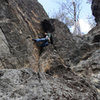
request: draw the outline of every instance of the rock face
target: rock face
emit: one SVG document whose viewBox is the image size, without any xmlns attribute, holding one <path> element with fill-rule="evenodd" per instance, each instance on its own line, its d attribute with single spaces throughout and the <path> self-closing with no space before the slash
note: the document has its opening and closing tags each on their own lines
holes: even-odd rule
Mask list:
<svg viewBox="0 0 100 100">
<path fill-rule="evenodd" d="M 89 83 L 88 85 L 88 82 L 83 79 L 85 78 L 80 78 L 71 72 L 69 72 L 65 70 L 64 72 L 67 72 L 67 75 L 63 74 L 58 80 L 58 78 L 54 78 L 48 75 L 43 74 L 45 75 L 44 79 L 43 77 L 39 77 L 38 74 L 37 74 L 30 69 L 28 68 L 29 69 L 11 70 L 12 69 L 6 70 L 1 70 L 0 73 L 0 99 L 3 100 L 37 100 L 98 100 L 96 95 L 96 91 L 92 90 L 94 89 L 89 87 L 91 87 Z"/>
<path fill-rule="evenodd" d="M 10 53 L 9 49 L 8 44 L 4 35 L 1 29 L 0 30 L 0 45 L 1 43 L 0 48 L 0 56 L 7 53 L 10 54 Z"/>
<path fill-rule="evenodd" d="M 90 78 L 91 83 L 97 88 L 99 95 L 100 93 L 100 23 L 99 25 L 100 21 L 99 19 L 100 17 L 100 11 L 99 13 L 100 7 L 100 1 L 98 0 L 93 0 L 92 5 L 93 14 L 95 17 L 97 24 L 97 26 L 92 29 L 88 34 L 83 37 L 84 38 L 80 40 L 82 41 L 80 48 L 82 49 L 80 49 L 81 53 L 82 51 L 86 51 L 83 54 L 83 56 L 81 56 L 81 60 L 80 61 L 77 65 L 73 67 L 73 70 L 80 75 L 88 78 L 89 80 Z M 99 98 L 100 100 L 100 97 Z"/>
<path fill-rule="evenodd" d="M 13 100 L 99 100 L 97 94 L 95 87 L 94 88 L 88 80 L 88 79 L 81 77 L 75 74 L 69 67 L 73 65 L 79 64 L 81 63 L 80 58 L 87 52 L 89 52 L 86 50 L 91 50 L 92 53 L 94 49 L 95 50 L 100 47 L 99 46 L 98 42 L 91 45 L 86 42 L 85 44 L 83 43 L 79 46 L 80 43 L 77 41 L 75 39 L 68 29 L 65 24 L 55 19 L 49 19 L 46 13 L 43 8 L 37 1 L 38 0 L 1 0 L 0 3 L 0 43 L 1 41 L 0 48 L 0 68 L 3 70 L 0 70 L 0 99 Z M 33 43 L 31 39 L 26 38 L 30 35 L 33 38 L 40 38 L 44 36 L 44 32 L 49 32 L 47 31 L 52 32 L 54 43 L 44 48 L 40 48 L 39 46 L 40 44 Z M 88 41 L 88 38 L 91 38 L 91 35 L 88 36 L 84 38 Z M 92 49 L 92 45 L 94 47 L 95 44 L 95 48 L 92 50 Z M 97 41 L 93 38 L 94 40 L 92 41 Z M 97 56 L 98 54 L 100 52 L 97 52 Z M 97 39 L 98 37 L 99 36 L 95 37 Z"/>
<path fill-rule="evenodd" d="M 83 52 L 83 56 L 82 54 L 81 59 L 79 63 L 73 67 L 73 70 L 80 75 L 86 77 L 91 80 L 91 82 L 97 89 L 100 94 L 100 88 L 99 84 L 100 80 L 99 78 L 100 74 L 100 43 L 99 39 L 100 41 L 99 35 L 100 37 L 100 31 L 99 33 L 100 27 L 100 26 L 97 26 L 89 32 L 85 37 L 84 39 L 85 43 L 84 41 L 82 45 L 80 48 L 81 52 Z"/>
<path fill-rule="evenodd" d="M 74 60 L 77 55 L 77 53 L 76 55 L 73 51 L 77 50 L 77 48 L 78 48 L 76 44 L 75 45 L 76 41 L 73 38 L 72 34 L 70 33 L 68 27 L 67 29 L 66 25 L 59 21 L 54 19 L 48 19 L 47 21 L 52 23 L 55 28 L 55 31 L 52 33 L 53 37 L 53 45 L 50 45 L 45 48 L 44 49 L 42 53 L 41 54 L 39 61 L 39 66 L 41 66 L 43 72 L 49 71 L 49 69 L 51 70 L 52 68 L 56 68 L 55 69 L 59 67 L 57 66 L 64 66 L 68 67 L 70 63 L 70 62 L 74 62 Z"/>
<path fill-rule="evenodd" d="M 100 0 L 92 0 L 92 8 L 93 14 L 95 17 L 95 21 L 98 23 L 96 24 L 100 24 Z"/>
<path fill-rule="evenodd" d="M 1 52 L 1 59 L 3 59 L 3 63 L 1 60 L 2 63 L 1 68 L 14 68 L 31 67 L 35 70 L 37 71 L 38 69 L 38 65 L 43 65 L 43 68 L 44 70 L 46 65 L 47 67 L 47 64 L 51 66 L 55 66 L 59 66 L 55 64 L 53 65 L 53 63 L 57 63 L 60 62 L 59 65 L 62 62 L 68 66 L 69 60 L 73 62 L 75 57 L 78 55 L 72 52 L 77 49 L 77 47 L 74 40 L 67 27 L 63 23 L 58 21 L 59 20 L 48 19 L 48 17 L 47 15 L 40 4 L 35 0 L 25 1 L 25 0 L 5 1 L 2 0 L 0 4 L 0 20 L 1 20 L 0 24 L 1 34 L 4 34 L 5 38 L 5 40 L 3 39 L 3 35 L 2 37 L 3 45 L 6 45 L 7 50 L 6 51 L 5 56 L 3 52 Z M 45 48 L 44 47 L 43 54 L 40 50 L 40 48 L 38 48 L 36 44 L 33 44 L 31 40 L 25 38 L 29 35 L 33 36 L 32 37 L 32 38 L 36 38 L 43 37 L 43 34 L 39 34 L 47 31 L 51 32 L 53 30 L 54 44 L 52 47 L 51 45 Z M 45 59 L 41 61 L 41 58 L 48 55 L 49 60 L 46 59 Z M 52 59 L 52 64 L 48 64 L 48 60 L 50 62 L 50 59 Z M 54 52 L 55 54 L 55 58 L 53 58 Z M 55 31 L 54 32 L 53 26 L 55 29 Z M 59 57 L 56 59 L 57 55 Z M 45 65 L 43 64 L 44 62 L 45 64 Z M 41 53 L 41 57 L 40 55 Z"/>
<path fill-rule="evenodd" d="M 48 17 L 43 8 L 37 1 L 38 0 L 13 0 L 1 0 L 0 3 L 0 31 L 1 39 L 3 47 L 1 49 L 0 47 L 1 54 L 0 52 L 0 57 L 3 61 L 3 65 L 1 66 L 0 67 L 5 68 L 15 68 L 28 67 L 30 66 L 34 68 L 35 65 L 35 68 L 38 64 L 37 63 L 39 56 L 39 51 L 35 44 L 34 46 L 31 40 L 27 40 L 26 38 L 29 34 L 30 35 L 34 38 L 38 38 L 37 37 L 42 35 L 43 34 L 39 35 L 41 33 L 42 33 L 40 22 L 46 18 L 48 18 Z M 1 50 L 5 48 L 6 48 L 6 52 L 4 49 L 3 51 Z M 5 55 L 4 53 L 5 51 Z"/>
</svg>

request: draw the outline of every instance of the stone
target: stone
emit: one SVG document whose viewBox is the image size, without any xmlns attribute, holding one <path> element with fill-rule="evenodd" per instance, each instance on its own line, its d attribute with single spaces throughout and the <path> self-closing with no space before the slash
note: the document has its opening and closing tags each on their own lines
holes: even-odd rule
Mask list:
<svg viewBox="0 0 100 100">
<path fill-rule="evenodd" d="M 4 55 L 2 54 L 7 54 L 5 55 L 9 54 L 10 54 L 10 53 L 7 41 L 1 29 L 0 31 L 0 56 Z"/>
<path fill-rule="evenodd" d="M 94 60 L 95 58 L 99 54 L 97 48 L 98 50 L 99 46 L 98 40 L 96 43 L 92 43 L 93 41 L 97 34 L 84 36 L 84 38 L 79 37 L 75 37 L 71 34 L 69 30 L 65 24 L 55 19 L 49 19 L 49 18 L 42 6 L 39 4 L 37 0 L 1 0 L 0 3 L 0 33 L 1 37 L 0 40 L 5 47 L 0 48 L 0 54 L 3 56 L 0 56 L 0 99 L 13 100 L 73 100 L 98 100 L 99 96 L 97 95 L 97 91 L 95 86 L 99 87 L 98 81 L 96 85 L 90 84 L 92 83 L 88 81 L 88 78 L 82 76 L 78 76 L 78 75 L 76 70 L 74 74 L 74 67 L 73 70 L 71 69 L 74 65 L 77 69 L 77 65 L 79 65 L 83 59 L 87 60 L 89 58 Z M 39 47 L 40 44 L 36 43 L 33 42 L 32 39 L 40 38 L 44 37 L 44 32 L 50 32 L 53 36 L 53 46 L 51 43 L 49 46 L 42 48 Z M 96 68 L 95 63 L 100 64 L 96 62 L 94 62 L 93 69 L 95 70 Z M 92 42 L 91 41 L 87 42 L 88 38 L 92 38 Z M 6 41 L 6 42 L 2 41 L 2 37 Z M 79 38 L 77 42 L 75 38 Z M 94 56 L 96 51 L 97 52 L 96 56 Z M 2 49 L 6 49 L 3 52 Z M 91 81 L 93 77 L 91 77 Z M 99 69 L 98 65 L 97 68 Z M 86 42 L 83 41 L 86 40 Z M 86 52 L 86 57 L 85 55 Z"/>
<path fill-rule="evenodd" d="M 44 74 L 45 76 L 45 78 L 41 77 L 39 78 L 37 73 L 33 71 L 31 70 L 33 69 L 27 68 L 28 69 L 22 68 L 24 69 L 8 69 L 10 70 L 5 69 L 1 70 L 0 73 L 3 73 L 1 77 L 0 75 L 0 99 L 3 100 L 3 99 L 10 100 L 58 100 L 56 99 L 65 100 L 73 100 L 71 99 L 80 100 L 98 100 L 97 98 L 96 91 L 92 88 L 91 87 L 89 83 L 88 85 L 88 81 L 85 81 L 84 78 L 80 78 L 77 76 L 69 72 L 68 71 L 67 75 L 63 75 L 63 78 L 52 78 L 50 75 Z M 42 81 L 39 81 L 40 80 Z"/>
<path fill-rule="evenodd" d="M 81 53 L 81 58 L 78 64 L 77 65 L 73 65 L 72 67 L 73 71 L 74 71 L 80 76 L 82 76 L 88 78 L 91 82 L 93 86 L 95 86 L 98 92 L 98 97 L 100 100 L 100 85 L 99 87 L 100 81 L 99 77 L 100 75 L 100 23 L 99 25 L 100 21 L 99 19 L 100 15 L 99 11 L 100 9 L 100 1 L 98 0 L 93 0 L 92 3 L 92 10 L 93 14 L 95 17 L 96 23 L 97 21 L 97 26 L 96 26 L 92 29 L 90 30 L 88 34 L 84 35 L 82 39 L 81 38 L 81 43 L 79 51 L 81 52 L 80 55 Z M 86 44 L 86 47 L 84 47 L 84 44 Z M 82 52 L 84 50 L 83 54 Z M 78 43 L 80 44 L 79 41 Z M 83 48 L 83 50 L 81 49 Z"/>
<path fill-rule="evenodd" d="M 1 0 L 0 3 L 0 33 L 4 34 L 2 36 L 6 40 L 5 42 L 6 44 L 3 43 L 4 46 L 1 48 L 0 49 L 1 50 L 5 48 L 8 48 L 0 52 L 0 54 L 3 53 L 7 52 L 9 54 L 3 56 L 4 62 L 3 62 L 6 67 L 4 68 L 16 68 L 29 67 L 33 67 L 36 71 L 37 69 L 39 56 L 39 50 L 37 46 L 30 40 L 32 39 L 27 39 L 25 38 L 29 35 L 33 38 L 38 38 L 39 36 L 43 36 L 43 35 L 39 33 L 43 33 L 43 31 L 41 28 L 41 21 L 42 21 L 48 17 L 42 6 L 36 1 L 38 0 L 14 0 L 16 1 L 8 0 Z M 12 58 L 12 62 L 8 62 L 11 60 Z M 14 64 L 15 60 L 17 64 Z M 14 66 L 16 67 L 13 67 Z"/>
<path fill-rule="evenodd" d="M 96 20 L 97 24 L 100 24 L 100 0 L 92 0 L 92 5 L 91 9 L 92 7 L 92 12 L 95 17 L 95 22 Z"/>
</svg>

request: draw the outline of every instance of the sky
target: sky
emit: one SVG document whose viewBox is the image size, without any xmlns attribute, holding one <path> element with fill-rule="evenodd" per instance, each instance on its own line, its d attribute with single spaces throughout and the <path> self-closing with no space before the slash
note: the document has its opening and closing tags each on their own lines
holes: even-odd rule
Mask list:
<svg viewBox="0 0 100 100">
<path fill-rule="evenodd" d="M 81 14 L 80 18 L 79 23 L 80 21 L 80 26 L 82 33 L 86 33 L 85 34 L 90 30 L 91 30 L 90 24 L 89 26 L 87 19 L 87 16 L 92 14 L 91 9 L 91 5 L 87 3 L 86 4 L 87 0 L 83 0 L 82 4 L 82 8 L 81 12 L 80 16 Z M 54 15 L 54 13 L 56 13 L 59 9 L 60 5 L 58 4 L 62 2 L 62 1 L 66 1 L 64 0 L 38 0 L 41 4 L 49 16 L 50 17 Z"/>
</svg>

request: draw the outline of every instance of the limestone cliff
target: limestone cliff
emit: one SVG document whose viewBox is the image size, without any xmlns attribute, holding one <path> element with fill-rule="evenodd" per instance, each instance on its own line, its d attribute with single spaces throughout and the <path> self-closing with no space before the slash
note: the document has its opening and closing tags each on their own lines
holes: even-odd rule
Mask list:
<svg viewBox="0 0 100 100">
<path fill-rule="evenodd" d="M 84 51 L 83 41 L 81 45 L 79 47 L 78 43 L 68 29 L 65 24 L 55 19 L 49 19 L 48 15 L 46 13 L 43 8 L 38 2 L 37 0 L 1 0 L 0 3 L 0 58 L 0 69 L 1 67 L 0 74 L 0 99 L 3 100 L 99 100 L 98 97 L 96 89 L 92 85 L 87 78 L 84 78 L 77 75 L 69 68 L 70 66 L 78 64 L 80 61 L 81 56 L 85 54 L 87 52 L 88 48 Z M 52 32 L 54 43 L 53 45 L 51 44 L 43 49 L 39 47 L 39 44 L 33 43 L 31 39 L 26 39 L 29 35 L 33 38 L 40 38 L 44 36 L 44 32 L 46 32 L 47 31 Z M 88 47 L 88 45 L 85 46 Z"/>
<path fill-rule="evenodd" d="M 37 75 L 32 69 L 24 69 L 26 68 L 18 70 L 15 69 L 11 70 L 12 69 L 6 70 L 1 70 L 0 73 L 0 99 L 3 100 L 98 100 L 96 92 L 91 86 L 84 78 L 80 78 L 76 75 L 71 72 L 65 71 L 67 74 L 61 76 L 63 77 L 57 78 L 52 77 L 49 75 L 45 74 L 44 73 L 45 77 L 43 77 L 43 74 L 41 78 L 38 77 L 38 73 Z M 62 72 L 61 73 L 62 75 Z"/>
<path fill-rule="evenodd" d="M 39 51 L 35 44 L 33 45 L 31 40 L 27 40 L 26 38 L 29 34 L 30 35 L 34 38 L 38 38 L 38 36 L 41 36 L 43 32 L 41 29 L 40 22 L 46 18 L 49 18 L 43 9 L 43 8 L 37 1 L 37 0 L 1 0 L 0 3 L 0 33 L 2 45 L 0 49 L 0 59 L 4 61 L 1 61 L 1 65 L 0 67 L 5 68 L 16 68 L 27 67 L 31 66 L 33 68 L 37 66 L 39 64 L 37 64 L 39 57 Z"/>
<path fill-rule="evenodd" d="M 48 55 L 48 58 L 50 54 L 55 54 L 54 53 L 55 51 L 53 50 L 56 50 L 56 55 L 60 56 L 60 60 L 61 59 L 63 58 L 63 62 L 66 63 L 70 60 L 70 61 L 74 61 L 74 58 L 78 55 L 72 52 L 73 51 L 77 49 L 77 47 L 73 38 L 67 27 L 62 23 L 57 20 L 50 20 L 40 4 L 35 0 L 25 1 L 23 0 L 19 1 L 21 0 L 10 1 L 8 0 L 8 2 L 4 1 L 0 1 L 1 8 L 0 9 L 0 18 L 1 22 L 0 25 L 2 40 L 1 38 L 3 47 L 2 46 L 1 51 L 4 47 L 5 45 L 6 51 L 5 50 L 1 52 L 1 56 L 4 62 L 1 65 L 2 68 L 13 68 L 30 67 L 30 66 L 36 70 L 37 70 L 38 63 L 39 59 L 43 58 L 43 56 Z M 42 37 L 43 36 L 43 32 L 47 30 L 51 31 L 52 25 L 48 24 L 51 23 L 52 23 L 55 28 L 55 30 L 53 33 L 54 41 L 54 45 L 52 46 L 52 50 L 47 50 L 51 48 L 51 45 L 48 47 L 44 49 L 43 55 L 41 53 L 42 53 L 38 47 L 34 44 L 33 44 L 31 40 L 25 38 L 29 35 L 31 35 L 33 39 L 34 38 Z M 46 62 L 44 61 L 50 61 L 46 59 L 43 61 L 42 59 L 42 63 Z M 5 35 L 5 39 L 3 38 Z M 53 62 L 57 61 L 55 60 L 56 61 L 51 61 Z M 44 20 L 45 18 L 46 20 L 46 21 Z M 47 66 L 46 63 L 45 66 Z M 40 24 L 43 23 L 42 25 Z M 58 53 L 59 51 L 59 55 Z M 47 54 L 48 52 L 49 54 Z M 41 54 L 41 56 L 39 55 Z M 39 63 L 41 63 L 40 61 Z M 59 60 L 59 57 L 58 58 Z"/>
</svg>

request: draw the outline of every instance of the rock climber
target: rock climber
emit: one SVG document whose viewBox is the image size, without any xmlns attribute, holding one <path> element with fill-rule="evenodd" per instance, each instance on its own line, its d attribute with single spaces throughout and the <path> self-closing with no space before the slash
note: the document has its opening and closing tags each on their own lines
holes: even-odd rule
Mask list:
<svg viewBox="0 0 100 100">
<path fill-rule="evenodd" d="M 32 41 L 37 42 L 41 42 L 41 43 L 40 47 L 44 47 L 49 45 L 50 43 L 53 44 L 52 34 L 50 33 L 45 33 L 45 37 L 44 38 L 32 39 Z M 29 36 L 26 38 L 30 38 L 30 36 Z"/>
</svg>

